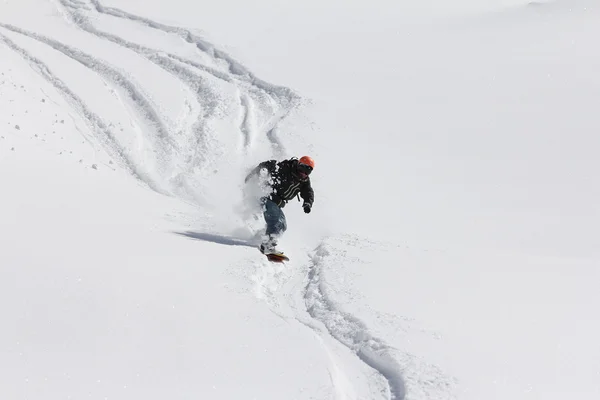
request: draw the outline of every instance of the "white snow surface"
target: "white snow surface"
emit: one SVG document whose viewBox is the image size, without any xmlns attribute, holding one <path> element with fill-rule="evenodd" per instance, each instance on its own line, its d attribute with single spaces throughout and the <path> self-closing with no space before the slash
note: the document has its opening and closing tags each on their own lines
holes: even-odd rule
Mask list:
<svg viewBox="0 0 600 400">
<path fill-rule="evenodd" d="M 0 400 L 135 399 L 535 400 L 600 399 L 600 179 L 600 112 L 600 3 L 591 0 L 525 1 L 306 0 L 298 3 L 275 0 L 200 2 L 185 0 L 1 0 L 0 5 L 0 295 Z M 305 215 L 295 199 L 284 208 L 289 228 L 279 245 L 291 258 L 286 264 L 269 263 L 255 248 L 263 220 L 253 199 L 259 194 L 243 178 L 259 161 L 306 155 L 315 158 L 313 212 Z"/>
</svg>

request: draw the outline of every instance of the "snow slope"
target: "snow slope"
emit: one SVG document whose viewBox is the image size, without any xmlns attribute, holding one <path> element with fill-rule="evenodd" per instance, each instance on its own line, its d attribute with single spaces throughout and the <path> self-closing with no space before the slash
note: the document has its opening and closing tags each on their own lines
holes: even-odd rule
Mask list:
<svg viewBox="0 0 600 400">
<path fill-rule="evenodd" d="M 1 208 L 0 297 L 1 398 L 11 399 L 119 398 L 304 399 L 596 399 L 600 394 L 600 325 L 595 317 L 600 301 L 595 285 L 600 276 L 600 184 L 596 181 L 599 117 L 594 108 L 600 98 L 597 45 L 599 11 L 594 1 L 522 2 L 516 0 L 441 2 L 340 1 L 288 3 L 276 1 L 197 3 L 181 0 L 6 0 L 0 4 L 0 168 L 4 188 Z M 260 160 L 307 154 L 316 158 L 314 212 L 305 216 L 294 200 L 285 209 L 290 229 L 280 243 L 292 260 L 287 265 L 268 264 L 256 250 L 253 235 L 261 222 L 242 182 L 246 172 Z"/>
<path fill-rule="evenodd" d="M 166 398 L 209 397 L 234 398 L 240 395 L 259 397 L 266 392 L 275 397 L 292 398 L 304 388 L 328 387 L 327 358 L 311 332 L 285 323 L 254 297 L 255 253 L 244 247 L 227 251 L 230 258 L 222 259 L 216 244 L 185 240 L 176 234 L 192 223 L 190 207 L 156 195 L 110 164 L 104 151 L 85 144 L 86 120 L 53 84 L 40 76 L 19 54 L 2 47 L 3 118 L 2 174 L 4 193 L 2 212 L 2 316 L 2 398 Z M 296 343 L 315 343 L 307 348 Z"/>
</svg>

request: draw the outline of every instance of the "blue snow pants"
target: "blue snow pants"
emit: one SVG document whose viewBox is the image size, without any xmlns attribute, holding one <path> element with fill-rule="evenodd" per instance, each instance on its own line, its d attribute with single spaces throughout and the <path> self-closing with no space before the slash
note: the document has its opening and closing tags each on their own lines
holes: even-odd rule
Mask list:
<svg viewBox="0 0 600 400">
<path fill-rule="evenodd" d="M 286 218 L 281 208 L 275 204 L 271 199 L 265 198 L 263 207 L 264 211 L 264 218 L 266 222 L 266 234 L 271 237 L 278 237 L 284 233 L 287 229 L 287 225 Z"/>
</svg>

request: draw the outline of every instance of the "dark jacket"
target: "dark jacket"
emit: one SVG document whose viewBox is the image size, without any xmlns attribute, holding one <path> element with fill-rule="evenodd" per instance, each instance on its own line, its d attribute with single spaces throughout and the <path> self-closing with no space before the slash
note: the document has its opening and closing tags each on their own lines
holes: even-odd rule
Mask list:
<svg viewBox="0 0 600 400">
<path fill-rule="evenodd" d="M 303 179 L 299 177 L 297 169 L 298 160 L 294 158 L 278 162 L 274 160 L 265 161 L 259 164 L 248 176 L 246 180 L 251 176 L 258 173 L 262 169 L 266 169 L 272 178 L 270 184 L 272 191 L 269 197 L 276 204 L 280 207 L 283 208 L 287 202 L 299 194 L 303 199 L 305 204 L 312 206 L 314 199 L 314 192 L 311 186 L 309 177 Z"/>
</svg>

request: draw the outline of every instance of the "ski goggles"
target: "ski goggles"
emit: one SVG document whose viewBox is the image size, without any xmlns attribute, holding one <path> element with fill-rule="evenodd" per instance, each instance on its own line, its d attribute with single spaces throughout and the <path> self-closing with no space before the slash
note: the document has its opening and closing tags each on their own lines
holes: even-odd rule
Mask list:
<svg viewBox="0 0 600 400">
<path fill-rule="evenodd" d="M 313 169 L 311 166 L 304 164 L 298 164 L 298 171 L 309 176 Z"/>
</svg>

